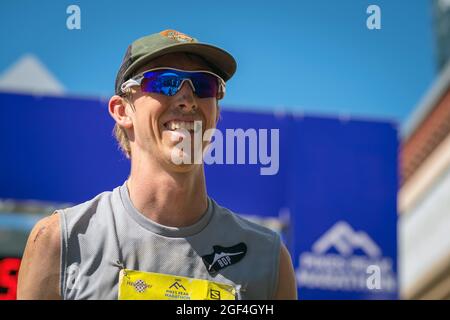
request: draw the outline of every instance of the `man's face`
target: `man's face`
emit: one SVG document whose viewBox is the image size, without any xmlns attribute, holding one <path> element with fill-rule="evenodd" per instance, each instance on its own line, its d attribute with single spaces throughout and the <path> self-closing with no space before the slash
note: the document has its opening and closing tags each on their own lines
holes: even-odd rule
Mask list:
<svg viewBox="0 0 450 320">
<path fill-rule="evenodd" d="M 194 167 L 193 165 L 176 165 L 172 160 L 173 155 L 182 156 L 180 149 L 176 147 L 186 137 L 179 128 L 192 129 L 194 122 L 200 121 L 202 126 L 201 138 L 207 129 L 215 128 L 218 114 L 216 97 L 200 98 L 195 95 L 189 83 L 185 81 L 179 91 L 173 96 L 167 96 L 156 93 L 142 93 L 138 87 L 134 87 L 135 91 L 131 98 L 136 110 L 130 113 L 131 107 L 128 111 L 133 123 L 132 134 L 130 138 L 132 145 L 132 158 L 139 153 L 155 159 L 174 170 L 179 171 L 188 171 Z M 135 74 L 157 67 L 170 67 L 187 71 L 196 70 L 211 70 L 200 57 L 179 53 L 163 55 L 152 61 L 144 67 L 139 69 Z M 190 152 L 193 156 L 194 135 L 193 130 L 189 130 L 192 147 Z M 203 143 L 202 148 L 206 147 L 208 143 Z M 191 156 L 191 164 L 195 160 Z"/>
</svg>

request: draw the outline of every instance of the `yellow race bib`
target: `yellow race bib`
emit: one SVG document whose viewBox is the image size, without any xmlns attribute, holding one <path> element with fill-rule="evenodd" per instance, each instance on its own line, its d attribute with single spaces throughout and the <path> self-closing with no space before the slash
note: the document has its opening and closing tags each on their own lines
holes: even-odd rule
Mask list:
<svg viewBox="0 0 450 320">
<path fill-rule="evenodd" d="M 233 286 L 221 283 L 206 280 L 156 273 L 139 271 L 127 269 L 121 269 L 119 277 L 119 282 L 118 299 L 121 300 L 236 300 L 236 290 Z"/>
</svg>

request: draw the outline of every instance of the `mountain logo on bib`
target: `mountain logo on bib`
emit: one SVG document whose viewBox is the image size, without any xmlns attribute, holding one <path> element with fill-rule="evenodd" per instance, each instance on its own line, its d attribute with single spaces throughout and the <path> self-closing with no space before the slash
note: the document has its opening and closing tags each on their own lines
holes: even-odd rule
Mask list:
<svg viewBox="0 0 450 320">
<path fill-rule="evenodd" d="M 203 261 L 206 266 L 208 271 L 211 275 L 215 275 L 218 271 L 238 262 L 244 257 L 247 251 L 247 247 L 246 244 L 242 242 L 230 247 L 224 247 L 217 245 L 213 245 L 213 253 L 206 255 L 202 256 Z"/>
</svg>

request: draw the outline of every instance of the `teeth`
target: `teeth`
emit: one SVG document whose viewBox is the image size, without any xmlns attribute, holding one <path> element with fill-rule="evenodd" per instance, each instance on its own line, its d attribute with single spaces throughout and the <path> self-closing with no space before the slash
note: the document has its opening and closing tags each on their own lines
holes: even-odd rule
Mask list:
<svg viewBox="0 0 450 320">
<path fill-rule="evenodd" d="M 170 130 L 183 129 L 191 131 L 195 130 L 194 129 L 194 122 L 178 121 L 169 121 L 166 125 L 166 127 Z"/>
</svg>

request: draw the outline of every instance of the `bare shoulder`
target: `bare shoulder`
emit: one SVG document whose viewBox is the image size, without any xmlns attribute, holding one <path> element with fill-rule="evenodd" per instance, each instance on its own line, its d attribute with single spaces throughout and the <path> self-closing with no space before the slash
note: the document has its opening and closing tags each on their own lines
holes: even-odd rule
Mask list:
<svg viewBox="0 0 450 320">
<path fill-rule="evenodd" d="M 291 257 L 287 248 L 282 243 L 280 249 L 278 283 L 278 287 L 274 298 L 277 300 L 297 300 L 297 292 L 296 279 L 292 262 Z"/>
<path fill-rule="evenodd" d="M 58 212 L 42 219 L 35 225 L 30 234 L 26 245 L 19 272 L 18 288 L 17 295 L 18 299 L 59 299 L 59 284 L 61 241 L 60 230 L 60 218 Z"/>
<path fill-rule="evenodd" d="M 60 246 L 60 218 L 58 213 L 55 213 L 40 220 L 39 220 L 33 228 L 30 234 L 29 240 L 32 240 L 32 248 L 41 246 L 43 244 L 55 246 Z"/>
</svg>

